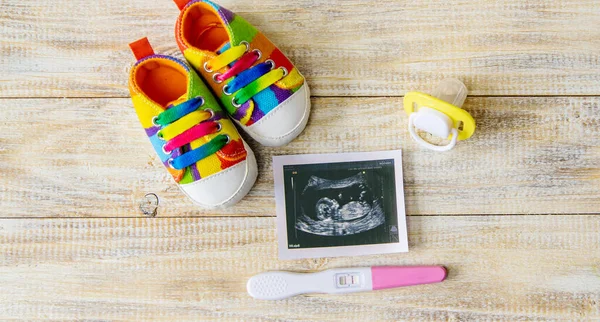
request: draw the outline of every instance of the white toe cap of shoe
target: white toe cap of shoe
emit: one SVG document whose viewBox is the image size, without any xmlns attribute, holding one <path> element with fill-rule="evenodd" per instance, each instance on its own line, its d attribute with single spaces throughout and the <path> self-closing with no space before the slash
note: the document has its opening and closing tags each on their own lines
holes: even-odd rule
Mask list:
<svg viewBox="0 0 600 322">
<path fill-rule="evenodd" d="M 305 83 L 300 89 L 261 119 L 256 123 L 248 127 L 243 127 L 250 136 L 261 144 L 267 146 L 281 146 L 287 144 L 299 135 L 304 129 L 307 123 L 310 112 L 310 92 L 307 84 Z"/>
<path fill-rule="evenodd" d="M 206 208 L 213 208 L 228 207 L 233 205 L 240 201 L 251 189 L 257 177 L 257 168 L 255 156 L 251 150 L 246 146 L 248 153 L 246 160 L 239 163 L 227 169 L 192 183 L 180 185 L 181 190 L 191 199 L 197 204 Z"/>
</svg>

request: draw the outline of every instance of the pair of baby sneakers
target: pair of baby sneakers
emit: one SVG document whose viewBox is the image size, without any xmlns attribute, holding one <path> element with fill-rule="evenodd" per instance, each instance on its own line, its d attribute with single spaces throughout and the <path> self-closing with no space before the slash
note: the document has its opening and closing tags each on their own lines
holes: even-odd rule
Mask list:
<svg viewBox="0 0 600 322">
<path fill-rule="evenodd" d="M 137 60 L 130 73 L 129 88 L 136 113 L 158 156 L 185 194 L 197 204 L 206 208 L 227 207 L 235 204 L 249 192 L 257 177 L 256 159 L 252 151 L 239 134 L 235 124 L 259 143 L 268 146 L 280 146 L 288 143 L 300 134 L 306 125 L 310 111 L 309 90 L 304 78 L 284 54 L 261 33 L 244 19 L 208 0 L 174 0 L 181 11 L 177 21 L 175 31 L 177 44 L 191 67 L 185 62 L 174 57 L 155 54 L 147 39 L 143 38 L 129 45 Z"/>
</svg>

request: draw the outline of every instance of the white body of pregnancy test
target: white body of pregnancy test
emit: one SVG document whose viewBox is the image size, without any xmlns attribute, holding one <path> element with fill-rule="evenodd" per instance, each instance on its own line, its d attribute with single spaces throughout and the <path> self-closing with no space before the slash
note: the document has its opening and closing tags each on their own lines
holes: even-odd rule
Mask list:
<svg viewBox="0 0 600 322">
<path fill-rule="evenodd" d="M 376 266 L 372 267 L 331 269 L 315 273 L 296 273 L 279 271 L 267 272 L 259 274 L 250 278 L 247 284 L 247 291 L 253 298 L 265 300 L 277 300 L 305 293 L 326 293 L 333 294 L 359 292 L 423 284 L 435 283 L 443 281 L 447 275 L 446 270 L 443 266 L 416 266 L 412 267 L 394 266 Z"/>
</svg>

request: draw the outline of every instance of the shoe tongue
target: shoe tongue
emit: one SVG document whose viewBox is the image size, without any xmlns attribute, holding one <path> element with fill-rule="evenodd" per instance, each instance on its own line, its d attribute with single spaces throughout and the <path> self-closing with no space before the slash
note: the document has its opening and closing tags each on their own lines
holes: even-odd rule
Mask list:
<svg viewBox="0 0 600 322">
<path fill-rule="evenodd" d="M 188 99 L 187 96 L 188 96 L 187 93 L 184 93 L 183 95 L 178 98 L 174 100 L 169 102 L 166 107 L 165 109 L 169 109 L 175 106 L 184 102 Z"/>
<path fill-rule="evenodd" d="M 225 51 L 231 47 L 231 46 L 230 42 L 226 42 L 224 43 L 217 49 L 216 53 L 219 54 L 223 53 Z"/>
<path fill-rule="evenodd" d="M 188 99 L 187 96 L 188 96 L 187 93 L 184 93 L 183 95 L 176 99 L 172 101 L 171 101 L 166 105 L 165 110 L 167 110 L 175 106 L 184 102 Z M 181 147 L 174 150 L 171 156 L 174 157 L 176 157 L 182 154 L 183 152 L 182 148 Z"/>
</svg>

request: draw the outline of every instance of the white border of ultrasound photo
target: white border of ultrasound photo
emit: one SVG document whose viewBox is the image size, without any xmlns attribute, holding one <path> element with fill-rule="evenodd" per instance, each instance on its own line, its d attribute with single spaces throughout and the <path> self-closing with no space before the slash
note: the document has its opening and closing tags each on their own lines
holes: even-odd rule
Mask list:
<svg viewBox="0 0 600 322">
<path fill-rule="evenodd" d="M 327 154 L 294 155 L 282 156 L 273 156 L 273 163 L 274 179 L 277 219 L 277 230 L 279 259 L 291 259 L 346 256 L 408 252 L 408 246 L 402 172 L 402 155 L 401 150 L 390 151 L 355 153 Z M 395 173 L 398 232 L 398 242 L 394 243 L 314 248 L 289 249 L 286 222 L 284 179 L 283 166 L 288 165 L 295 165 L 363 161 L 383 160 L 381 159 L 394 159 L 394 169 Z"/>
</svg>

